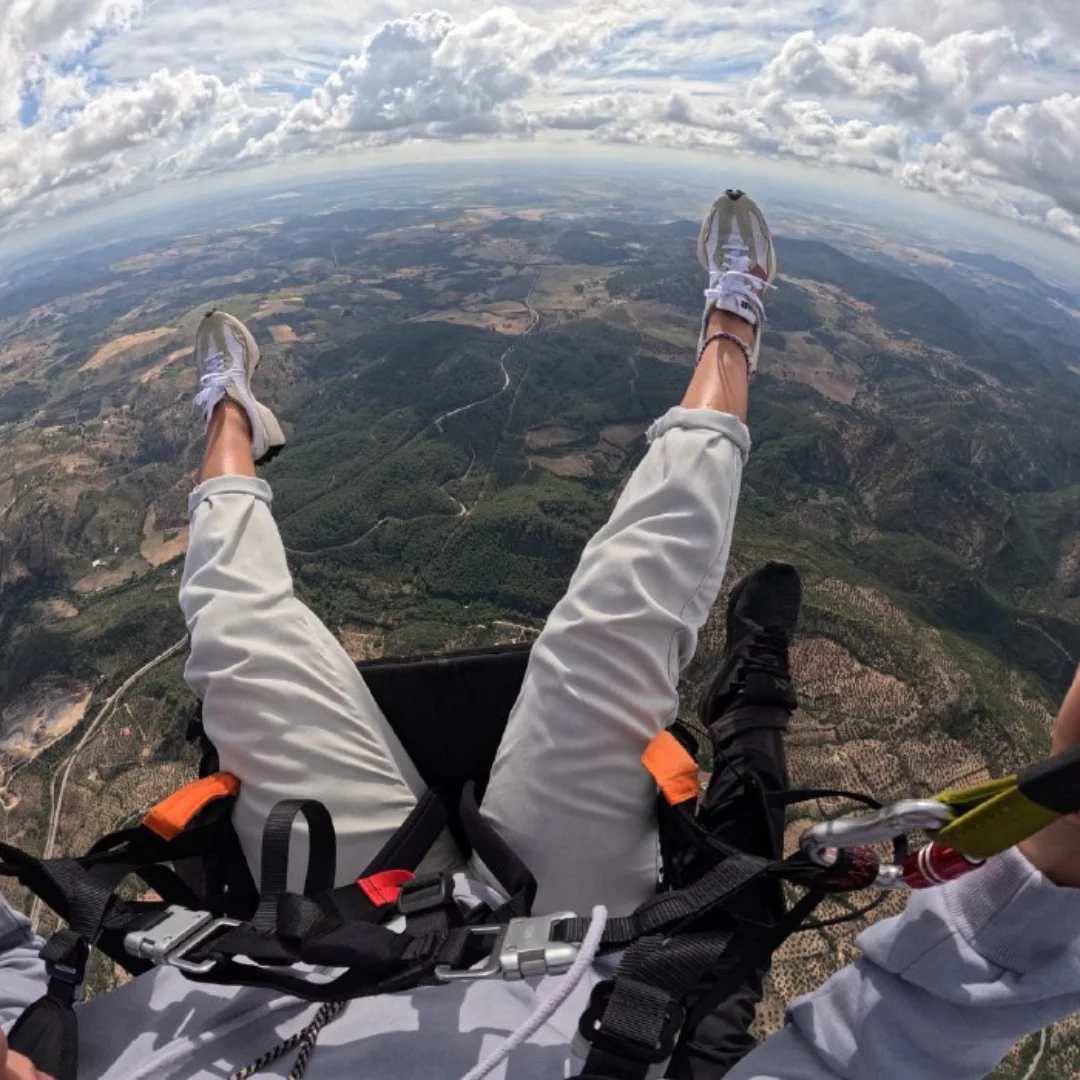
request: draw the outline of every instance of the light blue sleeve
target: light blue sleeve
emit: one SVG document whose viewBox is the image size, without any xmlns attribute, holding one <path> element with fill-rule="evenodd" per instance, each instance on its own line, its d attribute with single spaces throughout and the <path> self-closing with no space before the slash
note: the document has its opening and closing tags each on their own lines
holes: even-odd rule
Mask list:
<svg viewBox="0 0 1080 1080">
<path fill-rule="evenodd" d="M 39 955 L 43 940 L 31 933 L 29 923 L 25 916 L 14 911 L 0 894 L 0 1027 L 7 1031 L 24 1009 L 39 998 L 45 991 L 47 981 L 44 964 Z"/>
<path fill-rule="evenodd" d="M 904 914 L 871 927 L 858 938 L 864 957 L 835 975 L 817 991 L 792 1003 L 787 1026 L 728 1073 L 728 1080 L 980 1080 L 991 1072 L 1018 1039 L 1080 1010 L 1080 890 L 1054 887 L 1016 849 L 989 861 L 985 867 L 948 885 L 915 894 Z"/>
</svg>

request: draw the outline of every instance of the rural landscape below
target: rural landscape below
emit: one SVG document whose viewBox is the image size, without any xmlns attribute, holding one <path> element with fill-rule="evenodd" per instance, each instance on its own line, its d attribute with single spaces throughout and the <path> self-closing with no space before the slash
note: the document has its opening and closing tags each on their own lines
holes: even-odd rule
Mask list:
<svg viewBox="0 0 1080 1080">
<path fill-rule="evenodd" d="M 665 183 L 581 172 L 539 184 L 525 171 L 455 170 L 435 183 L 423 169 L 401 169 L 214 203 L 146 232 L 102 232 L 0 271 L 0 499 L 0 840 L 40 853 L 80 852 L 193 776 L 198 752 L 184 738 L 194 699 L 182 682 L 187 638 L 176 600 L 188 535 L 187 499 L 202 452 L 192 348 L 197 321 L 213 306 L 246 320 L 261 347 L 260 394 L 285 422 L 288 448 L 264 470 L 298 591 L 357 661 L 533 640 L 645 447 L 647 425 L 680 398 L 695 358 L 704 283 L 693 250 L 706 193 L 699 179 Z M 754 448 L 747 467 L 727 584 L 766 558 L 793 561 L 805 577 L 806 602 L 794 657 L 800 704 L 788 750 L 797 784 L 864 791 L 881 800 L 922 796 L 1009 772 L 1047 753 L 1051 720 L 1080 647 L 1080 287 L 1042 279 L 1015 261 L 857 219 L 827 218 L 803 197 L 762 199 L 776 232 L 779 269 L 749 414 Z M 763 1033 L 780 1027 L 783 1005 L 856 957 L 853 925 L 797 934 L 778 954 L 757 1023 Z M 996 1075 L 1011 1080 L 1066 1080 L 1080 1071 L 1080 1023 L 1071 1020 L 1020 1044 Z M 682 711 L 690 719 L 724 645 L 719 604 L 683 686 Z M 96 958 L 93 988 L 111 986 L 119 975 Z M 18 887 L 3 886 L 14 903 L 32 908 Z M 791 816 L 791 843 L 810 819 Z M 896 895 L 870 917 L 898 912 Z"/>
</svg>

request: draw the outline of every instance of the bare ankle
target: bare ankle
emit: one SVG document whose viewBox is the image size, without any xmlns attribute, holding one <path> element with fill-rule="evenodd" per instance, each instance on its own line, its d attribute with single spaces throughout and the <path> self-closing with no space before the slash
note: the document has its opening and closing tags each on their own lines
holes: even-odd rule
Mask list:
<svg viewBox="0 0 1080 1080">
<path fill-rule="evenodd" d="M 203 481 L 223 475 L 256 476 L 253 454 L 251 423 L 244 408 L 232 400 L 222 399 L 214 408 L 207 431 L 207 446 L 199 480 Z"/>
<path fill-rule="evenodd" d="M 722 332 L 733 334 L 752 349 L 757 339 L 758 328 L 737 314 L 719 309 L 714 309 L 709 316 L 706 336 Z"/>
<path fill-rule="evenodd" d="M 229 398 L 222 398 L 214 408 L 209 425 L 208 436 L 216 428 L 230 428 L 243 427 L 249 442 L 253 438 L 252 427 L 246 410 L 238 403 Z"/>
</svg>

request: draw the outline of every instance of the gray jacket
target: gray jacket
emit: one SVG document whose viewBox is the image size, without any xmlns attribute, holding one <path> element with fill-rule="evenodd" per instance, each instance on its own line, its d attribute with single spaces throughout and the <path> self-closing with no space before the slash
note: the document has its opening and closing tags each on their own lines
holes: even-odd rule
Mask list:
<svg viewBox="0 0 1080 1080">
<path fill-rule="evenodd" d="M 914 896 L 903 915 L 877 924 L 859 938 L 864 957 L 791 1006 L 788 1025 L 729 1074 L 731 1080 L 967 1080 L 986 1076 L 1018 1038 L 1080 1009 L 1080 891 L 1056 888 L 1013 850 L 957 882 Z M 90 1080 L 223 1079 L 305 1025 L 316 1008 L 270 992 L 194 985 L 173 969 L 160 969 L 80 1007 L 80 1077 Z M 552 989 L 554 979 L 528 983 L 477 983 L 352 1002 L 321 1034 L 307 1073 L 308 1080 L 400 1080 L 405 1077 L 457 1080 L 516 1029 Z M 506 1080 L 548 1080 L 574 1074 L 580 1066 L 567 1049 L 592 984 L 607 972 L 599 968 L 534 1038 L 491 1075 Z M 43 991 L 44 975 L 36 941 L 22 916 L 0 905 L 0 1018 L 6 1028 Z M 287 1077 L 293 1056 L 287 1055 L 260 1076 Z"/>
</svg>

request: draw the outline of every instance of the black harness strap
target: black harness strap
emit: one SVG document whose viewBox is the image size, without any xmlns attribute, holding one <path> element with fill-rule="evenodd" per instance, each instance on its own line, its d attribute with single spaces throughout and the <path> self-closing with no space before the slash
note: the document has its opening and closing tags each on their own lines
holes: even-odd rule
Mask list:
<svg viewBox="0 0 1080 1080">
<path fill-rule="evenodd" d="M 271 933 L 277 929 L 278 900 L 286 894 L 292 831 L 297 814 L 302 814 L 309 824 L 309 854 L 303 895 L 310 897 L 333 888 L 336 870 L 336 836 L 331 816 L 323 804 L 314 800 L 284 800 L 275 805 L 264 825 L 261 850 L 262 875 L 259 904 L 250 923 L 256 932 Z"/>
<path fill-rule="evenodd" d="M 137 867 L 135 873 L 147 886 L 155 891 L 165 903 L 195 908 L 202 905 L 206 898 L 198 896 L 178 874 L 167 866 L 160 864 L 149 864 Z"/>
<path fill-rule="evenodd" d="M 56 1080 L 76 1080 L 78 1053 L 78 1022 L 73 1006 L 80 997 L 91 945 L 95 941 L 107 909 L 113 898 L 113 888 L 100 883 L 75 860 L 60 859 L 38 864 L 40 870 L 67 899 L 69 927 L 53 933 L 41 951 L 48 980 L 46 994 L 22 1013 L 8 1038 L 10 1048 L 30 1058 L 39 1069 L 47 1070 Z"/>
<path fill-rule="evenodd" d="M 325 1001 L 383 993 L 432 981 L 436 964 L 459 964 L 472 944 L 453 898 L 451 878 L 437 874 L 405 883 L 395 907 L 377 907 L 355 883 L 333 889 L 335 841 L 330 814 L 316 801 L 285 801 L 274 808 L 263 830 L 263 883 L 258 907 L 252 920 L 211 935 L 184 956 L 185 964 L 201 966 L 204 970 L 186 972 L 197 981 L 265 987 L 288 992 L 305 999 Z M 365 870 L 364 876 L 401 858 L 412 864 L 397 869 L 414 869 L 446 825 L 446 814 L 435 795 L 421 799 L 409 818 Z M 304 895 L 286 890 L 292 829 L 297 813 L 303 813 L 309 823 L 310 851 Z M 302 963 L 349 969 L 330 982 L 319 982 L 283 968 Z M 378 924 L 398 912 L 406 917 L 405 933 L 395 933 Z M 238 956 L 255 963 L 238 963 Z"/>
<path fill-rule="evenodd" d="M 134 975 L 152 968 L 150 961 L 133 956 L 124 947 L 125 936 L 161 920 L 169 904 L 190 905 L 209 910 L 242 897 L 247 865 L 229 872 L 235 895 L 226 898 L 197 894 L 166 864 L 196 858 L 203 862 L 226 857 L 237 844 L 229 818 L 232 800 L 222 800 L 208 807 L 186 831 L 168 841 L 140 825 L 101 838 L 83 858 L 40 860 L 6 844 L 0 844 L 0 875 L 13 876 L 50 906 L 68 925 L 51 936 L 41 951 L 48 978 L 46 994 L 22 1013 L 8 1038 L 12 1048 L 30 1058 L 37 1068 L 61 1080 L 75 1080 L 77 1072 L 78 1026 L 74 1006 L 80 998 L 90 952 L 95 945 Z M 116 887 L 133 873 L 162 897 L 156 901 L 125 901 L 116 895 Z"/>
<path fill-rule="evenodd" d="M 73 1008 L 92 944 L 137 973 L 154 963 L 173 964 L 195 982 L 263 987 L 312 1001 L 333 1002 L 407 990 L 470 974 L 468 969 L 482 961 L 484 974 L 510 971 L 501 951 L 510 933 L 525 933 L 526 948 L 548 963 L 546 946 L 582 942 L 590 920 L 576 917 L 549 922 L 540 941 L 528 919 L 537 884 L 530 870 L 482 816 L 471 784 L 463 790 L 457 821 L 476 855 L 508 898 L 498 907 L 463 914 L 454 900 L 452 877 L 442 873 L 403 883 L 397 903 L 380 903 L 380 894 L 351 883 L 335 889 L 336 843 L 331 815 L 314 800 L 291 800 L 274 807 L 263 830 L 261 890 L 256 895 L 250 880 L 209 895 L 198 894 L 166 865 L 238 849 L 227 800 L 219 800 L 170 841 L 141 826 L 102 839 L 84 859 L 39 861 L 0 843 L 0 873 L 14 874 L 71 924 L 50 939 L 43 953 L 49 965 L 49 991 L 13 1028 L 12 1045 L 61 1080 L 74 1080 L 77 1033 Z M 586 1055 L 592 1075 L 641 1080 L 654 1072 L 745 973 L 793 931 L 819 901 L 829 872 L 796 857 L 785 861 L 746 854 L 713 836 L 681 806 L 676 834 L 701 857 L 685 862 L 690 883 L 656 894 L 631 914 L 608 921 L 600 952 L 626 951 L 615 978 L 598 987 L 579 1035 L 591 1043 Z M 436 793 L 429 791 L 363 873 L 364 878 L 391 870 L 415 870 L 448 823 L 449 814 Z M 724 905 L 756 882 L 793 880 L 813 890 L 782 919 L 744 934 L 733 934 Z M 290 838 L 298 813 L 308 821 L 309 853 L 303 893 L 288 892 Z M 158 902 L 124 901 L 113 891 L 130 872 L 139 875 L 162 895 Z M 296 965 L 345 969 L 329 981 Z M 382 923 L 401 913 L 406 930 L 396 933 Z M 851 867 L 838 887 L 851 887 Z"/>
<path fill-rule="evenodd" d="M 717 863 L 698 881 L 682 889 L 656 896 L 630 915 L 608 921 L 600 951 L 609 952 L 629 945 L 613 981 L 598 984 L 579 1027 L 578 1050 L 589 1045 L 584 1075 L 619 1080 L 642 1080 L 655 1074 L 671 1058 L 685 1026 L 687 999 L 721 963 L 728 951 L 733 936 L 728 932 L 692 932 L 696 923 L 776 866 L 771 860 L 738 853 Z M 571 920 L 555 927 L 555 936 L 580 941 L 584 920 Z"/>
<path fill-rule="evenodd" d="M 690 800 L 671 805 L 661 794 L 656 803 L 665 868 L 664 884 L 669 888 L 628 916 L 610 920 L 603 939 L 602 952 L 629 945 L 614 979 L 597 985 L 580 1026 L 576 1048 L 588 1050 L 583 1077 L 592 1080 L 641 1080 L 662 1075 L 672 1057 L 694 1043 L 698 1026 L 766 965 L 773 951 L 805 922 L 828 892 L 861 888 L 874 881 L 878 863 L 873 853 L 848 853 L 827 871 L 799 853 L 787 859 L 749 855 L 724 840 L 712 826 L 750 814 L 768 815 L 771 808 L 829 796 L 875 805 L 873 800 L 852 792 L 825 790 L 764 792 L 751 771 L 741 778 L 741 784 L 717 800 L 713 785 L 698 807 Z M 733 900 L 744 892 L 753 897 L 764 882 L 772 882 L 776 902 L 770 905 L 763 893 L 760 918 L 749 919 Z M 809 890 L 788 912 L 778 887 L 784 879 Z M 588 920 L 578 919 L 556 926 L 553 936 L 580 941 Z M 684 732 L 683 745 L 694 755 L 693 735 Z"/>
<path fill-rule="evenodd" d="M 494 913 L 499 917 L 520 917 L 530 913 L 537 889 L 536 879 L 527 866 L 481 814 L 475 795 L 475 785 L 470 781 L 463 789 L 460 805 L 460 822 L 474 853 L 495 878 L 508 898 L 506 903 Z"/>
<path fill-rule="evenodd" d="M 419 799 L 415 807 L 404 822 L 358 877 L 365 878 L 390 869 L 406 869 L 412 871 L 418 867 L 447 825 L 449 818 L 444 801 L 435 789 L 427 789 Z"/>
<path fill-rule="evenodd" d="M 672 937 L 653 935 L 641 939 L 626 951 L 614 980 L 602 982 L 594 988 L 589 1005 L 579 1025 L 579 1037 L 590 1045 L 584 1075 L 596 1074 L 614 1078 L 640 1080 L 671 1057 L 685 1022 L 684 997 L 723 959 L 730 942 L 730 935 L 714 933 L 698 934 L 687 933 Z"/>
<path fill-rule="evenodd" d="M 659 894 L 645 902 L 631 915 L 609 919 L 602 939 L 601 952 L 605 954 L 624 948 L 641 938 L 662 931 L 670 935 L 692 925 L 694 920 L 712 910 L 741 889 L 770 870 L 775 864 L 765 859 L 747 855 L 735 855 L 718 864 L 696 883 L 680 890 Z M 581 941 L 590 924 L 588 919 L 576 918 L 563 921 L 553 928 L 553 941 Z"/>
<path fill-rule="evenodd" d="M 257 906 L 249 919 L 212 927 L 182 955 L 182 970 L 195 981 L 264 987 L 292 993 L 308 1000 L 330 1000 L 384 993 L 437 981 L 432 973 L 438 964 L 458 969 L 486 956 L 475 934 L 471 934 L 453 898 L 452 880 L 442 874 L 405 883 L 397 907 L 378 907 L 354 884 L 333 889 L 336 846 L 331 818 L 319 802 L 285 801 L 274 808 L 264 828 L 262 886 Z M 510 898 L 495 912 L 481 908 L 469 919 L 498 923 L 527 914 L 537 885 L 531 873 L 482 818 L 471 789 L 465 792 L 461 815 L 473 846 Z M 414 869 L 446 825 L 447 815 L 436 794 L 429 792 L 364 873 L 385 868 Z M 99 843 L 88 860 L 115 884 L 132 869 L 132 862 L 171 854 L 187 856 L 198 844 L 182 833 L 165 848 L 139 828 Z M 133 931 L 151 932 L 171 918 L 163 904 L 147 905 L 123 902 L 107 891 L 94 932 L 118 947 Z M 310 843 L 304 894 L 287 891 L 292 827 L 299 813 L 307 819 Z M 35 860 L 24 859 L 18 873 L 43 878 L 34 884 L 54 896 L 60 909 L 70 908 L 69 890 L 51 884 L 62 866 L 43 876 Z M 319 982 L 289 968 L 299 963 L 348 969 L 332 981 Z M 166 868 L 159 867 L 148 875 L 169 888 L 175 901 L 183 887 Z M 405 933 L 396 933 L 379 924 L 397 912 L 406 915 Z M 87 873 L 77 862 L 73 871 Z"/>
<path fill-rule="evenodd" d="M 50 978 L 48 993 L 22 1013 L 8 1035 L 9 1048 L 29 1058 L 39 1070 L 46 1070 L 56 1080 L 77 1080 L 78 1025 L 73 1006 L 76 997 L 74 987 L 59 983 L 55 977 Z"/>
<path fill-rule="evenodd" d="M 437 965 L 459 967 L 466 962 L 472 942 L 469 927 L 455 927 L 442 934 L 431 934 L 418 939 L 371 924 L 357 923 L 344 926 L 305 943 L 285 961 L 349 969 L 329 982 L 317 981 L 284 969 L 233 961 L 232 955 L 242 955 L 257 961 L 259 953 L 270 955 L 265 938 L 226 935 L 206 953 L 192 953 L 190 960 L 213 959 L 215 965 L 207 972 L 184 972 L 194 982 L 259 987 L 288 993 L 308 1001 L 336 1001 L 398 992 L 438 982 L 433 973 Z"/>
</svg>

